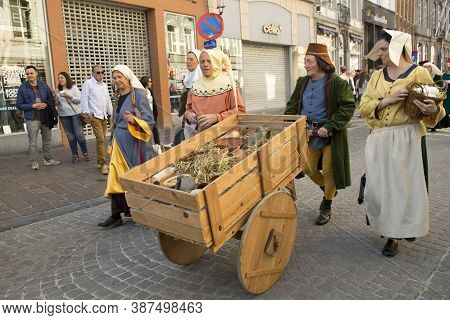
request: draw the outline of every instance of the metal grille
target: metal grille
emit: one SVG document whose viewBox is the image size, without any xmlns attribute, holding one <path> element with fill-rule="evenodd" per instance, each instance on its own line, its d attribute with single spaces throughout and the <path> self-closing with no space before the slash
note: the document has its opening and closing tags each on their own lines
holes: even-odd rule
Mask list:
<svg viewBox="0 0 450 320">
<path fill-rule="evenodd" d="M 285 108 L 287 93 L 286 81 L 287 67 L 286 52 L 284 47 L 273 46 L 262 44 L 243 43 L 243 57 L 244 99 L 247 111 L 263 111 L 274 108 Z"/>
<path fill-rule="evenodd" d="M 150 74 L 148 32 L 146 14 L 145 10 L 108 4 L 103 2 L 74 0 L 62 0 L 62 7 L 64 20 L 65 36 L 69 73 L 76 84 L 81 88 L 82 83 L 91 76 L 93 65 L 100 65 L 104 67 L 106 73 L 104 82 L 108 84 L 111 94 L 111 72 L 113 67 L 118 64 L 127 64 L 138 78 Z M 91 135 L 92 131 L 89 125 L 85 129 L 86 134 Z"/>
</svg>

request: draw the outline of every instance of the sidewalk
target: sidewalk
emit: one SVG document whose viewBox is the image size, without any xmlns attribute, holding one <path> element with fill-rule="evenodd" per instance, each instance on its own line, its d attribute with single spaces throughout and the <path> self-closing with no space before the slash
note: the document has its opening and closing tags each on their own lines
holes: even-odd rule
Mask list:
<svg viewBox="0 0 450 320">
<path fill-rule="evenodd" d="M 94 139 L 88 141 L 88 146 L 91 157 L 91 161 L 80 160 L 77 164 L 71 164 L 71 153 L 69 147 L 59 147 L 52 150 L 54 158 L 62 161 L 61 165 L 48 167 L 42 164 L 43 157 L 40 153 L 40 170 L 32 170 L 28 154 L 21 154 L 0 156 L 0 175 L 1 179 L 0 200 L 0 231 L 16 227 L 62 214 L 78 209 L 86 208 L 107 201 L 102 197 L 106 185 L 107 177 L 101 174 L 96 167 L 96 143 Z"/>
</svg>

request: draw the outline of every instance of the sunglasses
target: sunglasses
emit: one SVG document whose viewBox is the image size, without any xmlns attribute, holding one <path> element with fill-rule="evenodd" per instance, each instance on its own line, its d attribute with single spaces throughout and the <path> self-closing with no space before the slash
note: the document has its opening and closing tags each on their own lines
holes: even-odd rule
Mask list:
<svg viewBox="0 0 450 320">
<path fill-rule="evenodd" d="M 97 71 L 96 74 L 105 74 L 105 71 Z"/>
</svg>

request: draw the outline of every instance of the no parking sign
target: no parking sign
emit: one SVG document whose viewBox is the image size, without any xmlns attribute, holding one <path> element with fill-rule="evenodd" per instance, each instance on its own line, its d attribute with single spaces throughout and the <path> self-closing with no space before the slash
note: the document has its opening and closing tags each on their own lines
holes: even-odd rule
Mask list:
<svg viewBox="0 0 450 320">
<path fill-rule="evenodd" d="M 216 39 L 222 35 L 224 27 L 223 19 L 220 15 L 213 13 L 208 13 L 201 16 L 197 23 L 197 30 L 201 36 L 203 38 L 207 40 L 212 40 Z"/>
</svg>

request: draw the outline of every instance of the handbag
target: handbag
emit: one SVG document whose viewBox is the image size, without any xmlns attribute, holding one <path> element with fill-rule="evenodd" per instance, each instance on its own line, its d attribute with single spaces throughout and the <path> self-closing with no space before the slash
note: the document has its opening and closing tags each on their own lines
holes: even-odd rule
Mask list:
<svg viewBox="0 0 450 320">
<path fill-rule="evenodd" d="M 79 120 L 83 128 L 85 125 L 90 124 L 92 116 L 90 114 L 82 113 L 77 114 L 77 113 L 73 107 L 70 101 L 65 97 L 64 97 L 68 103 L 71 108 L 78 117 Z"/>
</svg>

